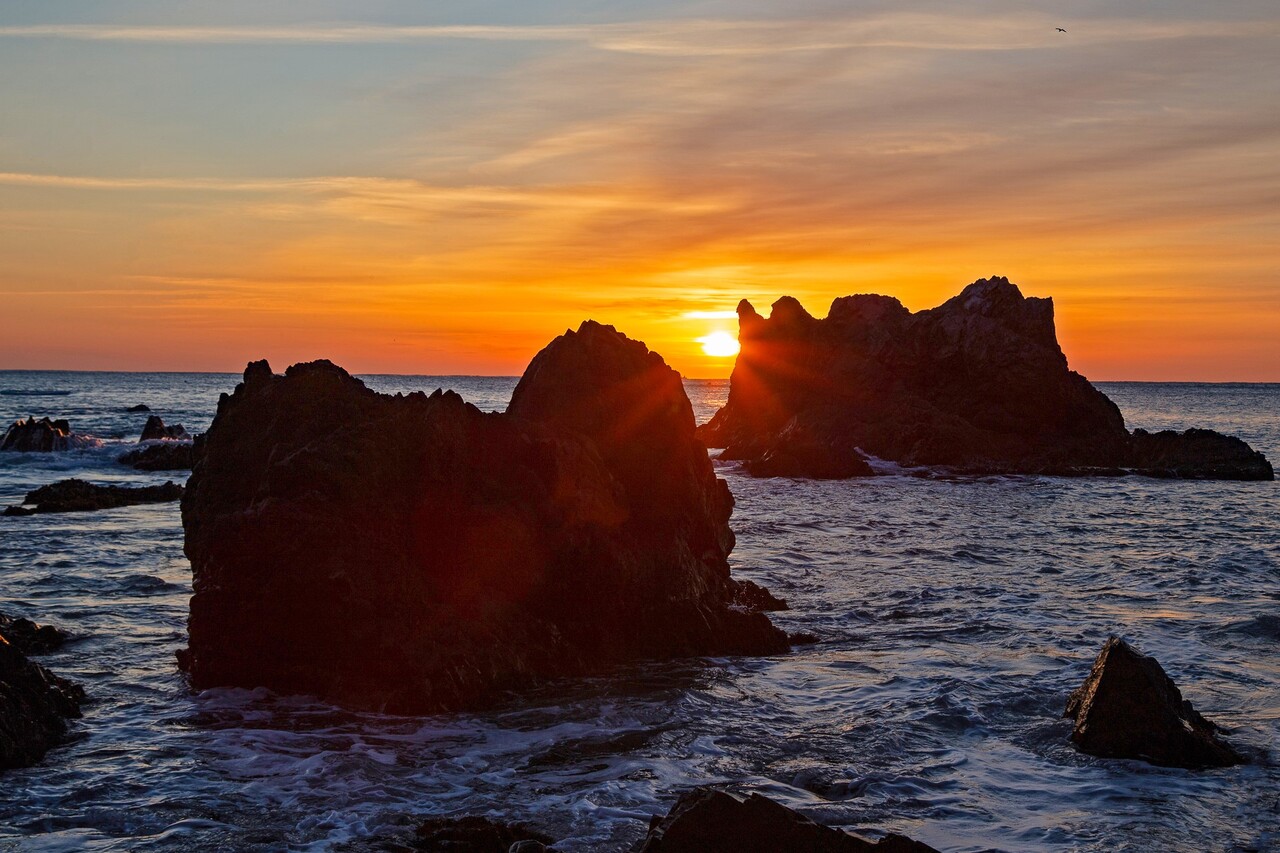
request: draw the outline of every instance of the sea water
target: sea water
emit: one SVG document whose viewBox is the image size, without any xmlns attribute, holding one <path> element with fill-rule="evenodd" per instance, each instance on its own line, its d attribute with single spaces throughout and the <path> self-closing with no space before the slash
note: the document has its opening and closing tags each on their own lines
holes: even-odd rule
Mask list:
<svg viewBox="0 0 1280 853">
<path fill-rule="evenodd" d="M 932 480 L 900 475 L 839 482 L 749 478 L 734 463 L 715 463 L 736 497 L 734 574 L 763 583 L 792 604 L 775 622 L 821 639 L 779 657 L 679 661 L 631 666 L 603 678 L 555 682 L 485 713 L 405 717 L 350 712 L 311 699 L 238 688 L 192 693 L 176 666 L 191 590 L 177 504 L 0 520 L 0 610 L 63 626 L 77 639 L 39 662 L 83 684 L 91 697 L 69 743 L 50 752 L 41 765 L 0 775 L 0 850 L 365 850 L 424 815 L 482 814 L 529 823 L 560 839 L 564 851 L 623 851 L 691 785 L 723 784 L 768 795 L 819 820 L 866 834 L 899 831 L 946 851 L 1238 851 L 1280 849 L 1280 489 L 1277 484 L 1033 477 Z M 92 445 L 60 454 L 0 454 L 0 504 L 16 503 L 32 488 L 70 476 L 138 486 L 186 476 L 184 472 L 138 473 L 115 460 L 135 442 L 148 415 L 124 411 L 138 402 L 193 432 L 206 429 L 233 375 L 0 372 L 0 422 L 33 414 L 68 418 Z M 1070 746 L 1063 705 L 1109 634 L 1121 634 L 1161 661 L 1189 699 L 1253 759 L 1247 766 L 1197 772 L 1082 756 Z M 1280 463 L 1280 385 L 1104 383 L 1133 428 L 1207 427 L 1238 435 Z M 386 393 L 451 387 L 484 410 L 503 409 L 515 378 L 367 376 L 368 385 Z M 685 383 L 700 421 L 724 403 L 727 382 Z"/>
</svg>

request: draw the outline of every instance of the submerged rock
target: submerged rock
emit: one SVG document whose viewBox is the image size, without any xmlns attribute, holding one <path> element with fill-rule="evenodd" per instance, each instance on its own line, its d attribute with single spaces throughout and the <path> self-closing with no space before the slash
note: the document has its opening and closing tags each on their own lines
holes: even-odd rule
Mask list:
<svg viewBox="0 0 1280 853">
<path fill-rule="evenodd" d="M 156 415 L 150 415 L 147 420 L 139 440 L 141 442 L 156 440 L 189 440 L 192 438 L 181 424 L 166 426 L 162 418 Z"/>
<path fill-rule="evenodd" d="M 835 299 L 825 320 L 812 317 L 790 296 L 778 300 L 766 320 L 745 300 L 738 306 L 741 351 L 735 364 L 727 403 L 699 432 L 708 447 L 725 447 L 723 458 L 747 460 L 748 471 L 759 476 L 853 476 L 871 473 L 859 463 L 863 454 L 911 466 L 944 466 L 972 474 L 1112 475 L 1133 472 L 1161 476 L 1255 480 L 1274 479 L 1270 463 L 1243 442 L 1208 431 L 1129 435 L 1117 406 L 1070 367 L 1056 340 L 1052 299 L 1027 298 L 1004 277 L 976 281 L 938 308 L 912 313 L 890 296 L 857 295 Z"/>
<path fill-rule="evenodd" d="M 151 409 L 145 404 L 138 404 L 129 407 L 124 411 L 131 413 L 136 413 L 151 412 Z"/>
<path fill-rule="evenodd" d="M 33 416 L 24 421 L 19 419 L 9 427 L 0 443 L 0 451 L 37 452 L 50 452 L 70 449 L 73 445 L 71 427 L 67 419 L 50 420 L 47 416 L 37 421 Z"/>
<path fill-rule="evenodd" d="M 665 818 L 653 818 L 647 837 L 634 848 L 634 853 L 781 853 L 785 851 L 803 851 L 807 853 L 938 853 L 933 848 L 900 835 L 890 834 L 876 842 L 864 840 L 841 830 L 821 825 L 782 805 L 757 794 L 752 794 L 745 799 L 716 789 L 702 788 L 682 795 Z"/>
<path fill-rule="evenodd" d="M 1100 757 L 1140 759 L 1156 765 L 1187 768 L 1220 767 L 1243 763 L 1245 759 L 1217 736 L 1215 725 L 1196 712 L 1155 659 L 1141 654 L 1119 637 L 1111 637 L 1102 648 L 1087 679 L 1070 697 L 1064 715 L 1076 721 L 1071 739 L 1083 752 Z"/>
<path fill-rule="evenodd" d="M 539 853 L 551 850 L 552 838 L 519 823 L 501 823 L 485 817 L 467 816 L 451 818 L 432 818 L 417 826 L 413 838 L 403 846 L 408 850 L 437 851 L 457 851 L 461 853 L 506 853 L 517 850 L 521 853 Z"/>
<path fill-rule="evenodd" d="M 0 770 L 29 766 L 40 761 L 47 751 L 63 739 L 67 731 L 67 719 L 80 717 L 80 704 L 85 698 L 83 689 L 28 660 L 21 650 L 0 629 Z"/>
<path fill-rule="evenodd" d="M 25 655 L 35 655 L 46 654 L 60 648 L 69 638 L 66 632 L 52 626 L 39 624 L 25 618 L 12 617 L 0 612 L 0 634 Z"/>
<path fill-rule="evenodd" d="M 128 451 L 119 457 L 119 462 L 139 470 L 150 471 L 175 470 L 190 470 L 193 466 L 197 450 L 195 441 L 174 441 L 170 440 L 154 443 Z"/>
<path fill-rule="evenodd" d="M 177 501 L 182 497 L 183 487 L 170 481 L 158 486 L 130 487 L 111 485 L 98 485 L 74 478 L 61 481 L 35 489 L 26 495 L 24 504 L 33 506 L 12 506 L 5 509 L 4 515 L 17 516 L 48 513 L 91 511 L 143 504 Z"/>
<path fill-rule="evenodd" d="M 179 657 L 197 687 L 233 685 L 312 693 L 351 705 L 409 711 L 453 709 L 492 702 L 504 692 L 553 677 L 596 672 L 621 661 L 679 656 L 776 653 L 788 649 L 787 639 L 763 614 L 737 602 L 741 586 L 729 573 L 731 496 L 695 437 L 693 414 L 677 374 L 640 343 L 590 321 L 551 343 L 529 366 L 506 414 L 482 413 L 453 393 L 379 395 L 328 361 L 295 365 L 278 377 L 264 361 L 250 364 L 234 394 L 222 398 L 183 499 L 185 547 L 195 572 L 188 648 Z"/>
</svg>

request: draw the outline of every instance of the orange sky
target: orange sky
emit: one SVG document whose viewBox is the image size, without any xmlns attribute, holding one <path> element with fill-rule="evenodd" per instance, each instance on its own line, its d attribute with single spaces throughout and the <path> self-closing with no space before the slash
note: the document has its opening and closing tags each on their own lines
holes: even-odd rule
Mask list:
<svg viewBox="0 0 1280 853">
<path fill-rule="evenodd" d="M 219 5 L 220 18 L 146 17 L 135 3 L 100 4 L 92 21 L 24 2 L 0 12 L 0 73 L 15 84 L 0 91 L 0 368 L 238 370 L 252 357 L 284 364 L 325 356 L 357 372 L 517 374 L 548 339 L 590 316 L 645 341 L 688 377 L 726 376 L 733 360 L 703 356 L 696 338 L 737 324 L 723 315 L 745 296 L 763 311 L 782 293 L 797 296 L 817 316 L 840 294 L 888 292 L 913 309 L 933 307 L 979 276 L 1007 275 L 1029 295 L 1055 297 L 1060 339 L 1073 367 L 1094 379 L 1280 380 L 1280 14 L 1262 3 L 1081 3 L 1067 19 L 1046 4 L 985 4 L 982 16 L 963 16 L 946 3 L 798 4 L 782 19 L 759 3 L 647 6 L 645 20 L 571 3 L 488 9 L 491 20 L 412 20 L 414 4 L 373 21 L 360 5 L 334 2 L 324 20 L 268 19 L 248 3 Z"/>
</svg>

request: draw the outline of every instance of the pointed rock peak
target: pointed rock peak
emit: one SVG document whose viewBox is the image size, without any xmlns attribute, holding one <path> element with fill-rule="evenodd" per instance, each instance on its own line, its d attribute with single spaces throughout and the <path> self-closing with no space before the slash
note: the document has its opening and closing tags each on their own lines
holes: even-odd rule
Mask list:
<svg viewBox="0 0 1280 853">
<path fill-rule="evenodd" d="M 785 323 L 810 321 L 814 319 L 807 311 L 798 300 L 790 296 L 783 296 L 772 304 L 770 319 L 774 321 L 781 321 Z"/>
<path fill-rule="evenodd" d="M 260 360 L 249 362 L 244 372 L 243 379 L 246 384 L 252 384 L 255 382 L 263 380 L 269 380 L 274 374 L 267 359 Z"/>
<path fill-rule="evenodd" d="M 758 319 L 759 315 L 753 305 L 746 299 L 742 299 L 739 303 L 736 310 L 740 321 L 745 318 Z"/>
</svg>

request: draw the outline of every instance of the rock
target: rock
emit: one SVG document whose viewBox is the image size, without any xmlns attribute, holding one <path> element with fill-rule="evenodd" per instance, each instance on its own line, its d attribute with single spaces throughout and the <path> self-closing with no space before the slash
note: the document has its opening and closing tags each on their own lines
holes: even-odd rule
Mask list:
<svg viewBox="0 0 1280 853">
<path fill-rule="evenodd" d="M 67 479 L 33 490 L 27 494 L 24 503 L 35 507 L 8 507 L 3 515 L 28 515 L 40 513 L 91 511 L 143 504 L 177 501 L 182 497 L 183 487 L 170 481 L 158 486 L 132 487 L 93 484 L 77 479 Z"/>
<path fill-rule="evenodd" d="M 0 443 L 0 451 L 37 452 L 50 452 L 70 449 L 74 445 L 71 438 L 72 428 L 66 419 L 50 420 L 47 416 L 38 421 L 32 416 L 25 421 L 19 419 L 9 427 Z"/>
<path fill-rule="evenodd" d="M 156 440 L 189 440 L 191 437 L 180 423 L 167 427 L 161 417 L 152 414 L 147 420 L 139 440 L 141 442 Z"/>
<path fill-rule="evenodd" d="M 136 413 L 151 412 L 151 410 L 146 404 L 137 404 L 126 409 L 125 411 L 131 413 Z"/>
<path fill-rule="evenodd" d="M 721 458 L 747 460 L 748 471 L 757 476 L 843 477 L 868 475 L 864 455 L 912 466 L 945 466 L 965 474 L 1150 475 L 1236 479 L 1274 479 L 1271 464 L 1241 441 L 1198 429 L 1180 434 L 1127 433 L 1119 408 L 1082 376 L 1070 370 L 1056 339 L 1052 299 L 1027 298 L 1004 277 L 976 281 L 938 308 L 912 313 L 890 296 L 857 295 L 834 300 L 826 319 L 815 319 L 790 296 L 778 300 L 766 320 L 745 300 L 738 306 L 741 351 L 735 364 L 727 403 L 698 433 L 707 446 L 725 448 Z"/>
<path fill-rule="evenodd" d="M 31 661 L 0 631 L 0 770 L 30 766 L 40 761 L 47 751 L 63 739 L 67 731 L 67 719 L 80 717 L 80 704 L 85 698 L 82 688 L 53 674 Z"/>
<path fill-rule="evenodd" d="M 1098 757 L 1140 759 L 1156 765 L 1187 768 L 1222 767 L 1243 763 L 1245 759 L 1216 736 L 1216 727 L 1197 712 L 1154 658 L 1140 654 L 1122 639 L 1113 636 L 1103 646 L 1086 681 L 1070 696 L 1064 716 L 1076 720 L 1071 739 L 1081 751 Z"/>
<path fill-rule="evenodd" d="M 328 361 L 295 365 L 279 377 L 263 362 L 252 363 L 234 393 L 222 399 L 183 498 L 184 544 L 195 574 L 187 648 L 179 658 L 196 688 L 231 685 L 310 693 L 349 705 L 417 713 L 477 706 L 549 678 L 599 672 L 623 661 L 680 656 L 780 653 L 788 648 L 786 638 L 763 613 L 737 603 L 742 585 L 729 574 L 731 497 L 694 435 L 694 420 L 678 376 L 656 355 L 610 328 L 589 322 L 557 339 L 533 360 L 506 413 L 484 414 L 451 392 L 389 396 L 375 393 Z"/>
<path fill-rule="evenodd" d="M 900 835 L 889 834 L 877 842 L 871 842 L 834 828 L 823 826 L 784 806 L 755 793 L 744 799 L 720 790 L 701 788 L 682 795 L 665 818 L 653 818 L 647 837 L 633 848 L 634 853 L 782 853 L 787 850 L 808 853 L 860 853 L 865 850 L 880 853 L 938 853 L 933 848 Z"/>
<path fill-rule="evenodd" d="M 0 633 L 15 647 L 25 655 L 35 655 L 46 654 L 60 648 L 68 639 L 66 632 L 52 626 L 39 624 L 25 618 L 13 617 L 0 613 Z"/>
<path fill-rule="evenodd" d="M 196 442 L 169 440 L 139 447 L 122 454 L 119 458 L 120 463 L 143 471 L 182 470 L 190 470 L 193 466 L 196 452 Z"/>
<path fill-rule="evenodd" d="M 467 816 L 452 818 L 432 818 L 422 823 L 415 831 L 415 838 L 408 843 L 408 849 L 428 851 L 456 851 L 460 853 L 507 853 L 518 849 L 520 853 L 537 853 L 548 850 L 553 839 L 522 824 L 499 823 L 485 817 Z"/>
</svg>

